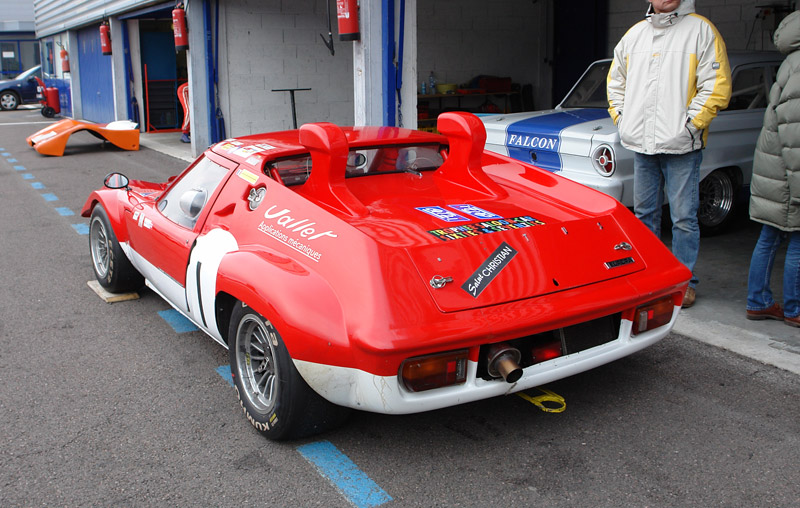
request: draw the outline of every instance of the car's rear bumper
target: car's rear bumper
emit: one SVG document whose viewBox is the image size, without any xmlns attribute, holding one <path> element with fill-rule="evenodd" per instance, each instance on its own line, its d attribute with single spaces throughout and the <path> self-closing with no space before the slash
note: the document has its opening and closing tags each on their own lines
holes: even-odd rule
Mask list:
<svg viewBox="0 0 800 508">
<path fill-rule="evenodd" d="M 528 389 L 589 370 L 627 356 L 651 345 L 665 337 L 673 327 L 681 308 L 676 305 L 670 322 L 663 326 L 635 336 L 631 336 L 632 321 L 623 319 L 621 323 L 618 338 L 610 342 L 576 353 L 560 357 L 524 368 L 522 377 L 515 383 L 510 384 L 501 379 L 486 380 L 476 376 L 478 365 L 475 361 L 468 361 L 467 381 L 463 384 L 414 393 L 401 386 L 398 376 L 380 376 L 356 369 L 295 360 L 295 366 L 306 381 L 317 393 L 335 404 L 361 410 L 389 414 L 404 414 L 422 412 L 508 394 Z"/>
</svg>

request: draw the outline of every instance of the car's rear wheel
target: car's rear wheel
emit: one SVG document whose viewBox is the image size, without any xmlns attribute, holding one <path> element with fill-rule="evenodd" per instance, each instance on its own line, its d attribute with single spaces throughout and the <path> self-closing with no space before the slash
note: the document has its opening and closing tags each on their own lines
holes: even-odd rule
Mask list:
<svg viewBox="0 0 800 508">
<path fill-rule="evenodd" d="M 112 228 L 107 214 L 102 205 L 98 204 L 93 210 L 90 221 L 89 241 L 92 264 L 96 278 L 100 284 L 110 292 L 122 292 L 138 290 L 144 283 L 144 277 L 134 268 L 121 248 Z"/>
<path fill-rule="evenodd" d="M 19 106 L 20 102 L 20 97 L 13 91 L 7 90 L 0 93 L 0 107 L 4 110 L 14 110 Z"/>
<path fill-rule="evenodd" d="M 261 434 L 270 439 L 277 440 L 302 437 L 318 433 L 341 424 L 346 418 L 348 410 L 330 403 L 313 391 L 305 382 L 295 367 L 279 333 L 272 323 L 242 303 L 236 303 L 231 317 L 229 333 L 229 355 L 234 384 L 241 405 L 248 420 Z"/>
<path fill-rule="evenodd" d="M 701 232 L 705 236 L 713 235 L 722 231 L 730 222 L 734 214 L 738 192 L 737 183 L 731 172 L 725 169 L 717 169 L 710 174 L 700 182 L 699 189 L 700 198 L 698 212 L 698 220 Z"/>
</svg>

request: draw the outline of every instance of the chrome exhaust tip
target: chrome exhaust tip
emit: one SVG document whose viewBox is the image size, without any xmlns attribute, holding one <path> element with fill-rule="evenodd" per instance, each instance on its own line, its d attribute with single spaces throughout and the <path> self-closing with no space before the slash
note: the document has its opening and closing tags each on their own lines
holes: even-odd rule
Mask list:
<svg viewBox="0 0 800 508">
<path fill-rule="evenodd" d="M 519 364 L 521 357 L 520 351 L 506 343 L 498 343 L 490 346 L 488 351 L 487 360 L 487 369 L 489 374 L 493 377 L 501 377 L 508 383 L 514 383 L 519 380 L 523 373 L 523 371 Z"/>
</svg>

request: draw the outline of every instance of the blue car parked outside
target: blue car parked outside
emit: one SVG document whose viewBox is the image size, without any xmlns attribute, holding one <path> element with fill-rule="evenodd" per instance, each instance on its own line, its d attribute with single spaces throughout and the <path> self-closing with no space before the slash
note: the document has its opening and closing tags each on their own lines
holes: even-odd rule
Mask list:
<svg viewBox="0 0 800 508">
<path fill-rule="evenodd" d="M 36 66 L 25 71 L 12 80 L 6 80 L 0 81 L 0 107 L 3 110 L 14 110 L 21 104 L 37 103 L 37 82 L 35 78 L 39 73 L 41 66 Z"/>
</svg>

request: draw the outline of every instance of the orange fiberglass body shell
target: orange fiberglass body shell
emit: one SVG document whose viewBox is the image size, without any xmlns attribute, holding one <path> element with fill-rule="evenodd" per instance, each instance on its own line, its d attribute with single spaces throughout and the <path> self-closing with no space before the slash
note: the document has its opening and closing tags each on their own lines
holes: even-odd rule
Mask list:
<svg viewBox="0 0 800 508">
<path fill-rule="evenodd" d="M 75 132 L 86 131 L 99 139 L 107 141 L 122 149 L 135 151 L 139 149 L 139 137 L 140 133 L 135 123 L 127 121 L 118 121 L 105 124 L 98 124 L 86 121 L 70 119 L 64 119 L 41 130 L 26 138 L 28 144 L 41 154 L 55 156 L 63 156 L 68 139 Z"/>
</svg>

